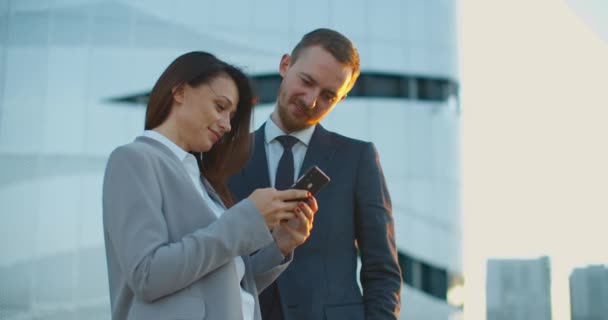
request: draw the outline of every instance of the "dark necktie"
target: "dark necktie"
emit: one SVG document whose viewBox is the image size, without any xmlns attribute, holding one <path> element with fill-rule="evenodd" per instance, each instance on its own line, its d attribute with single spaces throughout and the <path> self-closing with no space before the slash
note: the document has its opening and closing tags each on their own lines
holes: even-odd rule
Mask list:
<svg viewBox="0 0 608 320">
<path fill-rule="evenodd" d="M 278 190 L 285 190 L 292 186 L 294 182 L 294 160 L 292 150 L 293 145 L 299 140 L 292 136 L 284 135 L 276 138 L 281 144 L 283 148 L 283 153 L 279 161 L 275 177 L 275 188 Z M 260 307 L 263 320 L 282 320 L 283 316 L 280 299 L 276 280 L 260 294 L 259 297 Z"/>
<path fill-rule="evenodd" d="M 283 153 L 279 161 L 276 173 L 275 180 L 275 188 L 278 190 L 285 190 L 292 186 L 294 182 L 294 161 L 292 149 L 293 145 L 299 140 L 292 136 L 287 135 L 283 135 L 276 138 L 281 144 L 283 148 Z"/>
</svg>

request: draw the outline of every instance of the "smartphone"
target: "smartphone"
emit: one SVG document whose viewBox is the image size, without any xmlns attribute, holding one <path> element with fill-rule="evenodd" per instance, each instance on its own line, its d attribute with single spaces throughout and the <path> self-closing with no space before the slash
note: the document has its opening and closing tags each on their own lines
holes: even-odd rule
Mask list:
<svg viewBox="0 0 608 320">
<path fill-rule="evenodd" d="M 330 182 L 330 178 L 319 168 L 317 166 L 313 166 L 303 175 L 295 182 L 291 189 L 296 189 L 305 190 L 309 191 L 313 196 L 320 190 L 324 187 Z M 306 200 L 304 199 L 293 199 L 295 201 Z"/>
</svg>

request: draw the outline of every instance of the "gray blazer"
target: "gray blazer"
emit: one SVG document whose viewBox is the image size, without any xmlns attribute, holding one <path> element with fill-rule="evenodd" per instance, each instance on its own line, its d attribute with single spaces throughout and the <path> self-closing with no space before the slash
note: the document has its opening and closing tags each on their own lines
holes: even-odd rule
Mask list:
<svg viewBox="0 0 608 320">
<path fill-rule="evenodd" d="M 254 319 L 261 319 L 257 294 L 275 280 L 287 266 L 292 256 L 284 259 L 274 241 L 260 213 L 249 199 L 242 200 L 218 218 L 197 192 L 180 160 L 165 145 L 146 137 L 138 137 L 134 142 L 114 150 L 108 159 L 103 188 L 103 219 L 112 312 L 112 319 L 242 319 L 240 285 L 253 295 L 256 303 Z M 245 275 L 241 284 L 237 278 L 234 259 L 241 255 L 245 264 Z M 212 198 L 220 199 L 208 183 L 204 183 Z"/>
</svg>

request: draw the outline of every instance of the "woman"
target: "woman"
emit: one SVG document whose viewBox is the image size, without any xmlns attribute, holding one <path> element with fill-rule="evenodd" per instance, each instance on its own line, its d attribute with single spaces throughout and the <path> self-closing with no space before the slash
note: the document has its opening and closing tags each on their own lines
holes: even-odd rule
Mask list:
<svg viewBox="0 0 608 320">
<path fill-rule="evenodd" d="M 257 294 L 272 282 L 289 263 L 293 249 L 304 242 L 311 231 L 313 216 L 317 209 L 316 200 L 304 190 L 258 189 L 242 202 L 234 204 L 226 185 L 227 178 L 243 166 L 249 155 L 249 127 L 252 104 L 252 92 L 247 78 L 240 70 L 205 52 L 191 52 L 177 58 L 163 73 L 152 90 L 147 108 L 144 134 L 131 143 L 116 149 L 110 156 L 105 173 L 103 191 L 103 219 L 113 319 L 261 319 Z M 307 202 L 286 201 L 309 197 Z"/>
</svg>

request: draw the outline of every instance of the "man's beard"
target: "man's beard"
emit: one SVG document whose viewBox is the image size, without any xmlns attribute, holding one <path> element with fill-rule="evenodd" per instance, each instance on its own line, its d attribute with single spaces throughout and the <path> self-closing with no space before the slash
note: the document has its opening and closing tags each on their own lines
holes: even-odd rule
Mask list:
<svg viewBox="0 0 608 320">
<path fill-rule="evenodd" d="M 278 111 L 278 115 L 283 126 L 288 132 L 288 133 L 302 130 L 307 128 L 311 126 L 308 122 L 303 119 L 296 119 L 289 111 L 289 106 L 290 102 L 288 98 L 284 104 L 280 94 L 279 96 L 277 104 Z M 296 105 L 299 103 L 293 100 L 293 104 Z"/>
</svg>

